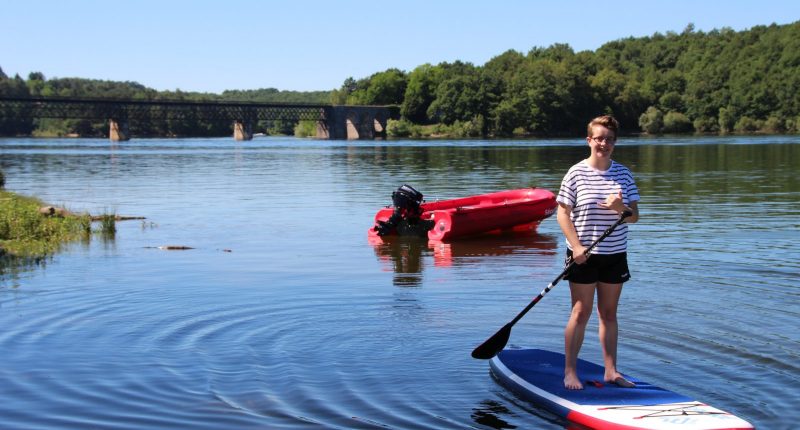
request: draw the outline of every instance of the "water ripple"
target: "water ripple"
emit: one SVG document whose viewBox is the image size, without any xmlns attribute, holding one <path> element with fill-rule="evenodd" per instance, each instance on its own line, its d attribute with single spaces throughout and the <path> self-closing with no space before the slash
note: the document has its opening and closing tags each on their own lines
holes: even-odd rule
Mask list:
<svg viewBox="0 0 800 430">
<path fill-rule="evenodd" d="M 441 243 L 403 241 L 368 244 L 365 233 L 377 208 L 390 203 L 391 191 L 409 182 L 432 200 L 534 185 L 555 190 L 568 166 L 585 155 L 584 147 L 571 141 L 345 142 L 268 138 L 241 143 L 223 139 L 138 139 L 112 146 L 103 140 L 0 139 L 0 161 L 10 189 L 77 209 L 147 216 L 147 226 L 120 222 L 114 243 L 91 242 L 65 250 L 41 267 L 24 268 L 0 286 L 0 412 L 3 427 L 49 429 L 95 428 L 108 429 L 352 429 L 564 428 L 561 420 L 517 397 L 493 380 L 485 362 L 469 358 L 469 351 L 512 318 L 562 270 L 563 238 L 555 220 L 544 221 L 536 234 Z M 800 164 L 797 138 L 632 139 L 619 147 L 620 161 L 633 168 L 643 197 L 641 222 L 631 227 L 631 282 L 626 284 L 620 308 L 620 365 L 623 371 L 745 417 L 761 428 L 783 428 L 797 420 L 795 387 L 800 383 L 798 280 L 800 256 L 796 250 L 800 194 L 795 177 Z M 509 345 L 561 350 L 570 299 L 564 282 L 515 326 Z M 581 357 L 597 362 L 600 356 L 596 318 L 592 318 Z M 187 252 L 166 252 L 148 247 L 174 243 L 192 245 Z"/>
</svg>

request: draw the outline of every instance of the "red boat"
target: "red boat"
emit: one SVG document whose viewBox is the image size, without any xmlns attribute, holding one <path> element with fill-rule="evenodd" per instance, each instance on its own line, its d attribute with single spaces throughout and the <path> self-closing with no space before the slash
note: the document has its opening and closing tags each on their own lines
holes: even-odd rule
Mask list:
<svg viewBox="0 0 800 430">
<path fill-rule="evenodd" d="M 406 187 L 418 195 L 419 206 L 417 210 L 421 212 L 419 219 L 433 227 L 426 231 L 430 240 L 444 241 L 456 238 L 486 233 L 506 231 L 528 231 L 536 228 L 541 221 L 554 213 L 557 205 L 554 194 L 548 190 L 536 188 L 527 188 L 503 191 L 449 200 L 422 203 L 422 195 L 406 185 L 400 188 Z M 395 207 L 387 207 L 378 211 L 375 217 L 376 226 L 369 229 L 369 235 L 373 237 L 398 233 L 390 228 L 378 228 L 386 225 L 393 216 L 397 217 L 399 205 L 395 204 Z"/>
</svg>

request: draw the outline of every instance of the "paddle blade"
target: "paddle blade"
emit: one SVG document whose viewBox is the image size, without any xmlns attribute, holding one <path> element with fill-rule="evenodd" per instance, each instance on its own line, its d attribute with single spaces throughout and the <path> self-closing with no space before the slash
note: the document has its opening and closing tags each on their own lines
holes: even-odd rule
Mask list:
<svg viewBox="0 0 800 430">
<path fill-rule="evenodd" d="M 499 353 L 506 345 L 510 337 L 510 335 L 512 324 L 510 323 L 503 327 L 491 337 L 473 350 L 471 356 L 476 359 L 490 359 Z"/>
</svg>

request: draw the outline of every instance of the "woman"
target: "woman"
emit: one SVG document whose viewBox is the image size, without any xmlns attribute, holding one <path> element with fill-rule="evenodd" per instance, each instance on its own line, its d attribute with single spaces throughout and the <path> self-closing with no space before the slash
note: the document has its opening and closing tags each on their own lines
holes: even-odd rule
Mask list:
<svg viewBox="0 0 800 430">
<path fill-rule="evenodd" d="M 565 367 L 564 384 L 567 389 L 583 389 L 576 367 L 577 359 L 584 337 L 585 329 L 592 311 L 595 290 L 597 294 L 599 321 L 599 336 L 603 351 L 605 371 L 604 380 L 625 387 L 634 387 L 633 383 L 625 379 L 616 369 L 618 332 L 616 316 L 618 304 L 624 282 L 630 279 L 627 263 L 627 226 L 623 223 L 609 236 L 594 248 L 590 258 L 585 252 L 587 247 L 618 219 L 623 211 L 629 210 L 633 214 L 626 219 L 626 223 L 635 223 L 639 217 L 637 203 L 639 199 L 638 190 L 629 169 L 611 159 L 616 142 L 619 125 L 616 119 L 609 115 L 594 118 L 587 126 L 587 140 L 590 150 L 589 157 L 572 166 L 564 177 L 557 199 L 558 205 L 557 220 L 567 240 L 567 261 L 573 259 L 576 263 L 564 279 L 569 280 L 572 303 L 572 311 L 565 330 Z"/>
</svg>

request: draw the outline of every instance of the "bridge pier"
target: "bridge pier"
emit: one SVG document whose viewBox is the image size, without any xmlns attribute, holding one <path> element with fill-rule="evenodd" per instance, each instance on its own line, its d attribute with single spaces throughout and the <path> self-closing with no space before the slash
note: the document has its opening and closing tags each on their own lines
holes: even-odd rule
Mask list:
<svg viewBox="0 0 800 430">
<path fill-rule="evenodd" d="M 330 139 L 330 131 L 328 122 L 323 120 L 316 121 L 316 139 Z"/>
<path fill-rule="evenodd" d="M 373 120 L 373 129 L 374 134 L 373 138 L 379 138 L 385 140 L 387 137 L 387 129 L 386 131 L 387 123 L 387 118 L 375 117 Z"/>
<path fill-rule="evenodd" d="M 349 112 L 346 118 L 345 124 L 346 132 L 346 140 L 352 140 L 365 139 L 369 138 L 369 130 L 363 130 L 360 115 L 356 112 Z"/>
<path fill-rule="evenodd" d="M 334 106 L 324 110 L 324 120 L 318 121 L 317 126 L 317 138 L 323 139 L 348 140 L 386 138 L 386 124 L 388 116 L 383 107 L 359 106 Z"/>
<path fill-rule="evenodd" d="M 127 121 L 123 120 L 109 119 L 109 137 L 112 142 L 124 141 L 128 141 L 130 138 L 129 129 L 129 125 Z"/>
<path fill-rule="evenodd" d="M 252 125 L 252 121 L 242 121 L 238 120 L 234 122 L 234 136 L 235 140 L 240 141 L 248 141 L 253 139 Z"/>
</svg>

